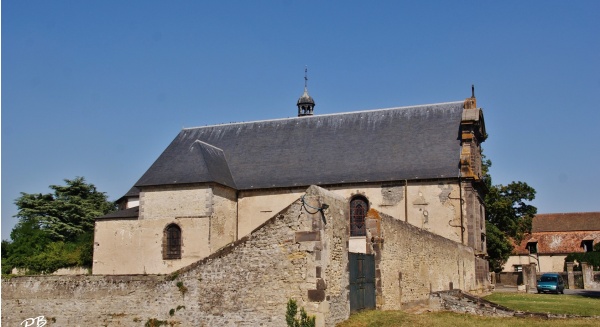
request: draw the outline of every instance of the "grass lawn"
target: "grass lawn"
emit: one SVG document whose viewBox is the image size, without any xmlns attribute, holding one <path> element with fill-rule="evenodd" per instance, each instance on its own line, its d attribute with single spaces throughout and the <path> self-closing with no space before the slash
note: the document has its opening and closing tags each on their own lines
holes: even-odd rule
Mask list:
<svg viewBox="0 0 600 327">
<path fill-rule="evenodd" d="M 600 298 L 592 298 L 576 295 L 542 294 L 510 293 L 501 293 L 497 292 L 483 298 L 485 299 L 515 310 L 533 312 L 563 314 L 571 314 L 587 316 L 600 316 Z M 600 320 L 597 324 L 600 325 Z"/>
<path fill-rule="evenodd" d="M 546 327 L 591 326 L 600 326 L 600 319 L 557 319 L 547 320 L 531 318 L 509 318 L 483 317 L 467 314 L 460 314 L 448 312 L 444 312 L 417 314 L 412 314 L 400 311 L 378 311 L 372 310 L 356 313 L 351 315 L 350 319 L 335 326 L 338 327 L 392 327 L 401 326 L 444 327 L 448 326 L 475 327 L 484 327 L 488 326 L 493 327 L 507 326 L 522 327 L 541 326 Z"/>
<path fill-rule="evenodd" d="M 425 327 L 438 326 L 484 327 L 488 326 L 492 327 L 509 326 L 522 327 L 539 326 L 549 327 L 560 326 L 600 326 L 600 318 L 581 318 L 553 319 L 547 320 L 535 318 L 514 318 L 482 317 L 474 315 L 448 312 L 442 312 L 415 314 L 399 311 L 378 311 L 372 310 L 352 314 L 350 319 L 337 325 L 337 327 L 372 327 L 421 326 Z M 534 294 L 516 293 L 495 293 L 485 297 L 485 299 L 515 310 L 532 312 L 581 315 L 586 316 L 600 316 L 600 299 L 574 295 Z"/>
</svg>

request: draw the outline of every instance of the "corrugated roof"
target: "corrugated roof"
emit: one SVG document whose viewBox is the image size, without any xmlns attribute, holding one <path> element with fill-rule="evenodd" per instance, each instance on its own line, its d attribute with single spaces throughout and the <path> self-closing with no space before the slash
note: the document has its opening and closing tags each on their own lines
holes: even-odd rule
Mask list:
<svg viewBox="0 0 600 327">
<path fill-rule="evenodd" d="M 337 114 L 220 125 L 183 129 L 134 186 L 215 182 L 239 189 L 250 189 L 330 184 L 457 177 L 459 173 L 460 142 L 459 135 L 464 101 L 447 103 Z"/>
<path fill-rule="evenodd" d="M 532 224 L 532 233 L 541 232 L 550 232 L 557 231 L 555 232 L 574 231 L 600 231 L 600 212 L 577 212 L 573 213 L 560 213 L 538 214 L 534 217 Z"/>
</svg>

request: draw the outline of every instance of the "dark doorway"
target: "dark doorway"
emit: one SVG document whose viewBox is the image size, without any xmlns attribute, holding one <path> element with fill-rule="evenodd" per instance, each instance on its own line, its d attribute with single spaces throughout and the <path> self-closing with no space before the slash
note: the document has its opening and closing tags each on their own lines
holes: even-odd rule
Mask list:
<svg viewBox="0 0 600 327">
<path fill-rule="evenodd" d="M 375 309 L 376 302 L 375 299 L 375 264 L 374 255 L 370 255 L 359 253 L 349 253 L 350 293 L 350 308 L 351 312 L 366 309 Z"/>
</svg>

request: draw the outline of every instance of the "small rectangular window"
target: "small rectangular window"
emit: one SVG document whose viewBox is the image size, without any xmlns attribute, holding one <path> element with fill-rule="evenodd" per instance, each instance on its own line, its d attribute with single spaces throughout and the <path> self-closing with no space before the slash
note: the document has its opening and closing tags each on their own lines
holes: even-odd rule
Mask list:
<svg viewBox="0 0 600 327">
<path fill-rule="evenodd" d="M 530 254 L 536 254 L 538 251 L 537 246 L 537 242 L 528 242 L 527 244 L 527 248 Z"/>
<path fill-rule="evenodd" d="M 522 265 L 514 265 L 514 271 L 517 272 L 521 272 L 522 270 Z"/>
<path fill-rule="evenodd" d="M 584 252 L 592 252 L 593 250 L 593 240 L 583 240 L 582 242 L 582 246 L 584 250 Z"/>
</svg>

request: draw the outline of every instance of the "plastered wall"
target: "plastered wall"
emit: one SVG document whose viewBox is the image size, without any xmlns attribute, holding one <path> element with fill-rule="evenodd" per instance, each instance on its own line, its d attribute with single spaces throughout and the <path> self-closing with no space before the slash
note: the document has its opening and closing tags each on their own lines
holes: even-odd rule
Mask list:
<svg viewBox="0 0 600 327">
<path fill-rule="evenodd" d="M 539 255 L 539 266 L 538 263 L 537 256 L 531 257 L 527 255 L 514 255 L 509 257 L 503 268 L 503 272 L 514 272 L 514 265 L 524 265 L 534 263 L 538 266 L 538 272 L 561 272 L 565 270 L 565 261 L 566 255 L 556 254 L 558 255 Z"/>
<path fill-rule="evenodd" d="M 140 219 L 97 220 L 95 227 L 93 274 L 154 274 L 169 273 L 202 259 L 236 239 L 237 208 L 235 191 L 218 185 L 209 186 L 196 186 L 174 187 L 141 192 Z M 165 240 L 164 229 L 171 224 L 177 224 L 181 229 L 181 259 L 163 260 L 163 244 Z"/>
<path fill-rule="evenodd" d="M 238 235 L 242 237 L 249 234 L 253 230 L 269 219 L 276 213 L 283 209 L 291 203 L 299 198 L 304 194 L 305 188 L 299 188 L 297 189 L 284 189 L 268 190 L 242 191 L 239 193 L 238 204 L 239 219 L 238 226 Z"/>
<path fill-rule="evenodd" d="M 365 196 L 369 201 L 370 207 L 400 220 L 407 220 L 410 224 L 458 242 L 462 242 L 463 238 L 461 225 L 466 228 L 466 219 L 461 219 L 460 188 L 457 182 L 425 182 L 423 183 L 409 183 L 407 187 L 401 183 L 346 185 L 342 187 L 326 187 L 331 191 L 344 197 L 349 205 L 349 200 L 355 196 Z M 262 190 L 241 192 L 239 200 L 239 235 L 243 236 L 270 217 L 272 213 L 282 209 L 285 205 L 301 196 L 302 192 L 298 190 Z"/>
<path fill-rule="evenodd" d="M 95 228 L 94 257 L 92 274 L 152 274 L 169 273 L 204 258 L 210 254 L 209 239 L 209 217 L 192 219 L 188 218 L 170 218 L 143 220 L 121 220 L 97 221 Z M 165 227 L 172 223 L 179 225 L 182 231 L 182 259 L 176 260 L 163 260 L 163 242 L 164 238 L 163 231 Z"/>
<path fill-rule="evenodd" d="M 179 218 L 183 217 L 190 218 L 208 217 L 212 214 L 213 196 L 212 187 L 209 185 L 196 185 L 194 186 L 172 186 L 150 187 L 144 188 L 140 193 L 140 219 L 150 219 Z"/>
<path fill-rule="evenodd" d="M 214 184 L 213 185 L 175 186 L 156 188 L 145 188 L 140 195 L 140 220 L 126 220 L 98 221 L 96 227 L 96 240 L 93 274 L 106 274 L 168 273 L 201 259 L 230 243 L 247 235 L 279 211 L 302 196 L 304 191 L 300 189 L 261 190 L 237 192 L 229 188 Z M 347 206 L 353 196 L 362 196 L 368 199 L 370 207 L 425 230 L 457 242 L 466 242 L 462 226 L 466 227 L 468 223 L 460 205 L 461 189 L 456 182 L 422 182 L 405 185 L 388 183 L 366 184 L 329 188 L 335 193 L 343 197 Z M 182 260 L 162 260 L 163 230 L 169 223 L 177 223 L 182 229 Z M 471 226 L 482 227 L 476 222 L 470 222 Z M 133 262 L 132 257 L 139 258 Z"/>
</svg>

